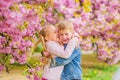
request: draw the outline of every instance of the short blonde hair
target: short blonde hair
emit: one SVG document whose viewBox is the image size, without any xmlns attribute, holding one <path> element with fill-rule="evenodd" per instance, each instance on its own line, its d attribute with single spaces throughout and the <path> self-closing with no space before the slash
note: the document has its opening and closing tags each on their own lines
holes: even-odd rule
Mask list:
<svg viewBox="0 0 120 80">
<path fill-rule="evenodd" d="M 74 31 L 74 27 L 72 22 L 68 21 L 63 21 L 59 23 L 57 28 L 58 32 L 66 30 L 70 30 L 72 33 Z"/>
</svg>

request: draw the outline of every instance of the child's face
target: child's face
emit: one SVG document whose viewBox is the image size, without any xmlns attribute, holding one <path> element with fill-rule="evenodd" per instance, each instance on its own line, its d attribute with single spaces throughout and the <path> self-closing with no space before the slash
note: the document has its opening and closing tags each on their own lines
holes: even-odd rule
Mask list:
<svg viewBox="0 0 120 80">
<path fill-rule="evenodd" d="M 46 40 L 49 41 L 58 41 L 58 37 L 56 32 L 56 28 L 52 26 L 53 27 L 49 27 L 48 30 L 48 34 L 46 36 Z"/>
<path fill-rule="evenodd" d="M 60 42 L 64 43 L 62 44 L 67 44 L 72 37 L 73 36 L 73 32 L 70 30 L 62 30 L 64 31 L 59 31 L 58 35 Z"/>
</svg>

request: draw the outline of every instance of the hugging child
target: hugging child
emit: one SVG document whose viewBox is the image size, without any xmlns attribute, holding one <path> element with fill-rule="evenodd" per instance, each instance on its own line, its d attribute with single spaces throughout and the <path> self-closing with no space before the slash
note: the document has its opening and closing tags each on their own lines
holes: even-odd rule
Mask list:
<svg viewBox="0 0 120 80">
<path fill-rule="evenodd" d="M 50 66 L 52 67 L 64 65 L 63 72 L 62 70 L 61 80 L 81 80 L 82 73 L 81 62 L 81 51 L 79 46 L 79 42 L 77 45 L 77 47 L 75 47 L 73 51 L 71 56 L 69 58 L 65 59 L 66 58 L 57 57 L 55 58 L 55 62 L 54 66 L 51 62 L 52 65 Z M 64 47 L 65 50 L 66 48 L 66 47 L 71 39 L 76 36 L 74 36 L 74 31 L 73 24 L 71 22 L 67 21 L 65 21 L 61 22 L 58 26 L 58 35 L 59 39 L 63 45 Z"/>
<path fill-rule="evenodd" d="M 40 32 L 40 33 L 43 37 L 45 42 L 46 49 L 49 50 L 47 51 L 56 56 L 58 56 L 64 58 L 69 58 L 71 55 L 73 51 L 77 44 L 78 40 L 78 38 L 76 37 L 71 38 L 71 40 L 69 40 L 68 45 L 67 45 L 65 50 L 62 44 L 61 46 L 58 42 L 58 39 L 56 29 L 53 25 L 48 25 L 44 27 Z M 45 66 L 45 68 L 44 72 L 43 77 L 49 80 L 60 80 L 60 76 L 63 69 L 63 66 L 51 68 L 49 68 L 49 64 L 48 66 Z"/>
</svg>

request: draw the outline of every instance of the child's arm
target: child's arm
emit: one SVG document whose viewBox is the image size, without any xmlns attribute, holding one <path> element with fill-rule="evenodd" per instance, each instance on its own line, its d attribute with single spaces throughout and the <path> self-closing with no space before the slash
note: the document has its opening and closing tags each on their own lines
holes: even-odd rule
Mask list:
<svg viewBox="0 0 120 80">
<path fill-rule="evenodd" d="M 67 59 L 58 57 L 55 58 L 55 63 L 51 63 L 51 67 L 62 66 L 60 65 L 65 65 L 69 63 L 76 57 L 80 54 L 81 54 L 81 50 L 80 49 L 80 53 L 74 53 L 68 58 Z"/>
<path fill-rule="evenodd" d="M 69 41 L 69 42 L 66 48 L 65 49 L 64 51 L 64 47 L 59 44 L 59 43 L 52 41 L 46 42 L 46 46 L 48 51 L 53 54 L 60 57 L 65 58 L 69 58 L 71 55 L 73 51 L 77 44 L 78 40 L 78 38 L 74 37 Z"/>
</svg>

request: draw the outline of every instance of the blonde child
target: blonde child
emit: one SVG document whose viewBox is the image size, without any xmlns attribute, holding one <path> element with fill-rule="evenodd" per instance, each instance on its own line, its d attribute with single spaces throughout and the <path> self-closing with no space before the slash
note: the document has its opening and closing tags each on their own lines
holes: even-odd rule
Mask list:
<svg viewBox="0 0 120 80">
<path fill-rule="evenodd" d="M 76 43 L 75 46 L 76 44 L 78 45 L 75 49 L 74 47 L 74 49 L 71 56 L 69 58 L 65 59 L 66 58 L 56 57 L 55 59 L 55 63 L 56 64 L 52 65 L 52 67 L 64 65 L 63 71 L 61 76 L 61 80 L 81 80 L 82 73 L 81 64 L 81 51 L 79 45 L 79 42 L 78 44 Z M 74 31 L 73 24 L 71 22 L 67 21 L 65 21 L 61 22 L 58 26 L 58 35 L 59 39 L 64 46 L 64 49 L 68 48 L 65 46 L 68 46 L 69 42 L 74 36 Z"/>
<path fill-rule="evenodd" d="M 78 40 L 78 38 L 74 37 L 70 40 L 65 50 L 62 44 L 61 46 L 58 42 L 58 39 L 56 31 L 56 28 L 52 25 L 48 25 L 46 26 L 41 30 L 40 34 L 42 35 L 45 40 L 45 44 L 46 48 L 48 51 L 49 52 L 54 55 L 57 56 L 64 58 L 69 58 L 71 55 L 74 49 L 77 44 Z M 60 76 L 63 69 L 63 66 L 55 67 L 53 68 L 49 68 L 49 66 L 46 66 L 45 69 L 43 76 L 45 78 L 49 80 L 60 80 Z"/>
</svg>

